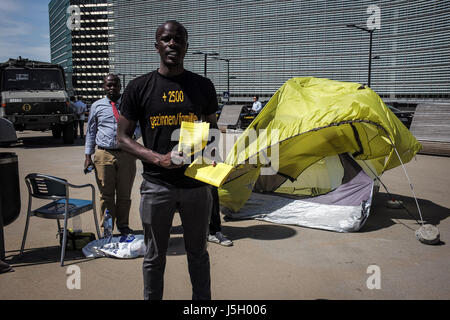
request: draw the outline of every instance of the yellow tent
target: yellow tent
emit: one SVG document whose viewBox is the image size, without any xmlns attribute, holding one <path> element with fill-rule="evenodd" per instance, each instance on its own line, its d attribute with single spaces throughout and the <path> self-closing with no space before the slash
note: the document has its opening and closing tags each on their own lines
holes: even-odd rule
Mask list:
<svg viewBox="0 0 450 320">
<path fill-rule="evenodd" d="M 240 210 L 251 196 L 253 190 L 293 198 L 315 197 L 313 199 L 325 204 L 318 196 L 326 195 L 352 180 L 361 170 L 369 176 L 371 181 L 385 171 L 401 164 L 396 152 L 404 163 L 409 162 L 422 146 L 395 115 L 389 110 L 378 95 L 371 89 L 360 84 L 308 77 L 290 79 L 276 92 L 261 112 L 238 139 L 226 159 L 225 163 L 235 168 L 219 190 L 220 203 L 232 215 Z M 370 202 L 371 192 L 368 200 L 357 198 L 349 201 L 354 205 L 355 201 L 363 203 Z M 345 196 L 345 192 L 338 195 L 339 199 Z M 349 191 L 350 199 L 355 191 Z M 331 201 L 330 205 L 336 205 L 337 201 Z M 340 205 L 347 205 L 345 200 Z"/>
</svg>

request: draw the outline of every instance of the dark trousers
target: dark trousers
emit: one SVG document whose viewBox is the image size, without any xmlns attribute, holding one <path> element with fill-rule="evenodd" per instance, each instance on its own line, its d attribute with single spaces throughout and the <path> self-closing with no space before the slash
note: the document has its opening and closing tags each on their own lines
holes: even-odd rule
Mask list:
<svg viewBox="0 0 450 320">
<path fill-rule="evenodd" d="M 221 224 L 220 211 L 219 198 L 218 191 L 217 187 L 211 186 L 210 185 L 212 196 L 212 208 L 209 226 L 209 232 L 210 234 L 214 234 L 217 232 L 221 231 Z"/>
<path fill-rule="evenodd" d="M 144 179 L 141 188 L 141 195 L 140 212 L 143 226 L 146 249 L 143 264 L 144 292 L 144 299 L 160 300 L 163 296 L 164 282 L 164 274 L 166 262 L 166 257 L 173 217 L 176 210 L 179 212 L 182 224 L 189 271 L 192 287 L 192 300 L 211 300 L 211 288 L 209 255 L 207 251 L 206 240 L 212 201 L 211 192 L 208 186 L 190 189 L 170 187 L 149 182 Z"/>
</svg>

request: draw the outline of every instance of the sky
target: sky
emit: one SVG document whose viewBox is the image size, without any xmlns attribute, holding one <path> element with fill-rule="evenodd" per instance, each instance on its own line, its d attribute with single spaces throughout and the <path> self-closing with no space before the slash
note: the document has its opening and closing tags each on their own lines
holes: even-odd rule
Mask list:
<svg viewBox="0 0 450 320">
<path fill-rule="evenodd" d="M 32 60 L 45 61 L 50 61 L 49 31 L 48 12 L 48 6 L 49 0 L 0 0 L 0 62 L 4 62 L 11 58 L 16 58 L 19 56 Z"/>
</svg>

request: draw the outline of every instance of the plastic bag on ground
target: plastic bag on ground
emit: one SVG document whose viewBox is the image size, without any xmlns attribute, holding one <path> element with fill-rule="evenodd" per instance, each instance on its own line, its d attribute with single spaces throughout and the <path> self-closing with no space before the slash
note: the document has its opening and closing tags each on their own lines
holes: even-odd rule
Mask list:
<svg viewBox="0 0 450 320">
<path fill-rule="evenodd" d="M 144 255 L 145 251 L 144 235 L 134 235 L 130 234 L 125 236 L 111 236 L 92 241 L 85 246 L 82 250 L 84 255 L 88 258 L 106 257 L 110 257 L 126 259 L 135 258 Z"/>
</svg>

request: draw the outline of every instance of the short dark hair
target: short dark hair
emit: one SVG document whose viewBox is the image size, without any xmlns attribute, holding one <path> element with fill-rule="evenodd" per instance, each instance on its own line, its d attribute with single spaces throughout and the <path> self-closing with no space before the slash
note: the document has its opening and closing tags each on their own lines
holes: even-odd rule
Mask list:
<svg viewBox="0 0 450 320">
<path fill-rule="evenodd" d="M 119 82 L 120 84 L 120 77 L 118 75 L 110 73 L 111 74 L 106 75 L 103 79 L 104 82 L 106 82 L 106 79 L 110 77 L 114 79 L 114 80 Z"/>
<path fill-rule="evenodd" d="M 176 25 L 179 26 L 185 35 L 187 40 L 188 38 L 188 34 L 187 30 L 182 24 L 175 20 L 168 20 L 158 26 L 157 30 L 156 28 L 155 36 L 156 42 L 158 39 L 158 35 L 160 31 L 166 24 L 171 23 Z"/>
</svg>

